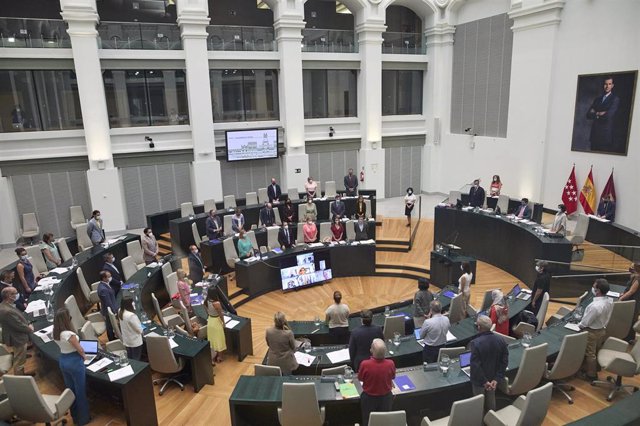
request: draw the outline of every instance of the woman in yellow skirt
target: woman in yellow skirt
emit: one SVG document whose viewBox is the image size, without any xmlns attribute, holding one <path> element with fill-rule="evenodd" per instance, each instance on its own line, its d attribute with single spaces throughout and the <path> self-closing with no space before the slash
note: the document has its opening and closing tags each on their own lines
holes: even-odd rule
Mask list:
<svg viewBox="0 0 640 426">
<path fill-rule="evenodd" d="M 208 290 L 205 305 L 208 314 L 207 329 L 207 337 L 210 343 L 212 363 L 219 363 L 223 361 L 222 353 L 227 349 L 224 330 L 224 320 L 222 308 L 217 292 L 217 288 L 211 286 Z"/>
</svg>

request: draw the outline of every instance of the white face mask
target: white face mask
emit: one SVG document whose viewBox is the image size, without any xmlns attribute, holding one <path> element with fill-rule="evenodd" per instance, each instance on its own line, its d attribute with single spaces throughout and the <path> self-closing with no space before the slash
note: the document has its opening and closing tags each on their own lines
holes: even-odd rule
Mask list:
<svg viewBox="0 0 640 426">
<path fill-rule="evenodd" d="M 593 295 L 593 296 L 597 296 L 596 290 L 593 286 L 591 289 L 591 291 Z"/>
<path fill-rule="evenodd" d="M 107 283 L 111 283 L 112 279 L 110 276 L 107 281 Z"/>
<path fill-rule="evenodd" d="M 464 271 L 464 268 L 462 266 L 460 267 L 461 271 L 465 272 Z"/>
<path fill-rule="evenodd" d="M 412 191 L 407 191 L 408 195 L 412 195 Z"/>
<path fill-rule="evenodd" d="M 20 299 L 20 295 L 21 294 L 17 293 L 12 297 L 12 300 L 14 303 Z"/>
<path fill-rule="evenodd" d="M 542 268 L 538 266 L 535 267 L 536 272 L 538 272 L 538 273 L 542 272 Z"/>
<path fill-rule="evenodd" d="M 101 219 L 101 216 L 100 215 L 96 215 L 96 219 L 99 220 Z"/>
<path fill-rule="evenodd" d="M 197 254 L 198 252 L 198 250 L 196 250 L 192 251 L 193 254 Z"/>
<path fill-rule="evenodd" d="M 21 258 L 20 259 L 24 261 L 28 260 L 28 256 L 27 255 L 23 255 L 19 257 Z"/>
</svg>

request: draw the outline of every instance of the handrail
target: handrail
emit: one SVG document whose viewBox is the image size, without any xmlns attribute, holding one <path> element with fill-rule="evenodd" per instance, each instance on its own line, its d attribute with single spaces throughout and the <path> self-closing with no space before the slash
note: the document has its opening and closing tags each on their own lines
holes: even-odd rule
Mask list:
<svg viewBox="0 0 640 426">
<path fill-rule="evenodd" d="M 413 243 L 415 239 L 419 225 L 420 225 L 422 209 L 422 199 L 421 195 L 418 195 L 418 212 L 416 224 L 410 228 L 409 250 L 412 250 Z M 414 221 L 412 221 L 412 226 L 414 222 Z"/>
<path fill-rule="evenodd" d="M 561 275 L 552 275 L 551 278 L 561 279 L 566 278 L 585 278 L 592 277 L 596 275 L 607 276 L 623 276 L 631 274 L 628 272 L 600 272 L 602 273 L 585 274 L 581 274 Z"/>
</svg>

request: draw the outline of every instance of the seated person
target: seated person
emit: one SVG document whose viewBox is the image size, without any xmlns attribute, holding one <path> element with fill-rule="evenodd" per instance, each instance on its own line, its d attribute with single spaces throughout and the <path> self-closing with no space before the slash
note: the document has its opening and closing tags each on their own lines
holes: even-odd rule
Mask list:
<svg viewBox="0 0 640 426">
<path fill-rule="evenodd" d="M 567 223 L 566 206 L 563 204 L 558 204 L 558 211 L 555 216 L 554 221 L 551 228 L 551 232 L 556 233 L 562 235 L 566 235 L 566 227 Z"/>
<path fill-rule="evenodd" d="M 335 217 L 339 217 L 341 218 L 345 216 L 345 212 L 346 208 L 345 204 L 341 199 L 341 197 L 339 193 L 337 196 L 336 194 L 335 200 L 331 205 L 331 213 L 332 221 Z"/>
<path fill-rule="evenodd" d="M 362 195 L 359 195 L 359 196 L 356 203 L 356 209 L 355 216 L 358 217 L 362 216 L 365 217 L 366 215 L 366 208 L 367 210 L 366 204 Z"/>
<path fill-rule="evenodd" d="M 614 221 L 616 205 L 611 194 L 607 194 L 603 196 L 603 197 L 598 207 L 597 213 L 597 217 L 606 219 L 610 221 Z"/>
<path fill-rule="evenodd" d="M 363 216 L 359 216 L 358 220 L 355 224 L 354 222 L 355 235 L 355 239 L 356 241 L 367 240 L 369 239 L 368 232 L 368 225 L 365 221 Z"/>
<path fill-rule="evenodd" d="M 303 226 L 303 239 L 305 243 L 312 243 L 317 241 L 318 231 L 315 223 L 310 219 L 312 218 L 307 218 L 306 222 Z"/>
<path fill-rule="evenodd" d="M 525 219 L 530 220 L 532 216 L 532 212 L 528 205 L 529 201 L 526 197 L 521 200 L 521 205 L 517 207 L 514 213 L 516 217 L 523 219 Z"/>
<path fill-rule="evenodd" d="M 333 225 L 332 223 L 331 229 L 332 235 L 331 240 L 335 242 L 336 241 L 342 241 L 344 238 L 344 228 L 340 220 L 340 217 L 336 216 L 333 220 Z"/>
<path fill-rule="evenodd" d="M 259 218 L 260 216 L 260 222 L 263 227 L 267 227 L 275 225 L 275 214 L 271 203 L 266 203 L 264 207 L 260 211 Z"/>
<path fill-rule="evenodd" d="M 232 229 L 234 233 L 238 233 L 241 229 L 244 229 L 245 220 L 244 217 L 239 208 L 235 208 L 235 213 L 232 217 Z"/>
<path fill-rule="evenodd" d="M 278 234 L 278 241 L 282 249 L 287 249 L 295 246 L 295 240 L 293 234 L 289 228 L 289 223 L 284 222 Z"/>
<path fill-rule="evenodd" d="M 296 220 L 297 210 L 294 206 L 291 200 L 292 199 L 287 199 L 284 206 L 283 211 L 283 221 L 286 222 L 290 223 L 294 223 L 298 220 Z"/>
<path fill-rule="evenodd" d="M 475 179 L 471 188 L 469 192 L 469 205 L 472 207 L 482 207 L 485 202 L 485 190 L 479 185 L 480 181 L 479 179 Z"/>
<path fill-rule="evenodd" d="M 317 221 L 317 208 L 311 197 L 307 197 L 307 202 L 304 207 L 303 210 L 304 218 L 300 218 L 305 220 L 305 221 L 309 219 L 313 221 Z"/>
<path fill-rule="evenodd" d="M 252 242 L 246 234 L 245 230 L 241 229 L 239 233 L 238 242 L 237 241 L 238 254 L 240 259 L 244 259 L 253 256 L 253 249 Z"/>
</svg>

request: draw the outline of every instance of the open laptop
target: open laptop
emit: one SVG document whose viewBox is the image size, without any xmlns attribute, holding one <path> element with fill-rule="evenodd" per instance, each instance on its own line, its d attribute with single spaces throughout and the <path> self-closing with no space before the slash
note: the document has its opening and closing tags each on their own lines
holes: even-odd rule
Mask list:
<svg viewBox="0 0 640 426">
<path fill-rule="evenodd" d="M 98 341 L 94 340 L 78 340 L 85 353 L 85 360 L 83 364 L 88 365 L 95 360 L 98 355 L 98 351 L 99 347 Z"/>
<path fill-rule="evenodd" d="M 417 328 L 415 329 L 414 330 L 414 335 L 418 344 L 420 344 L 423 348 L 425 345 L 424 341 L 420 336 L 420 332 L 421 328 Z"/>
<path fill-rule="evenodd" d="M 470 377 L 471 354 L 471 352 L 464 352 L 459 355 L 459 361 L 461 370 L 468 376 Z"/>
</svg>

